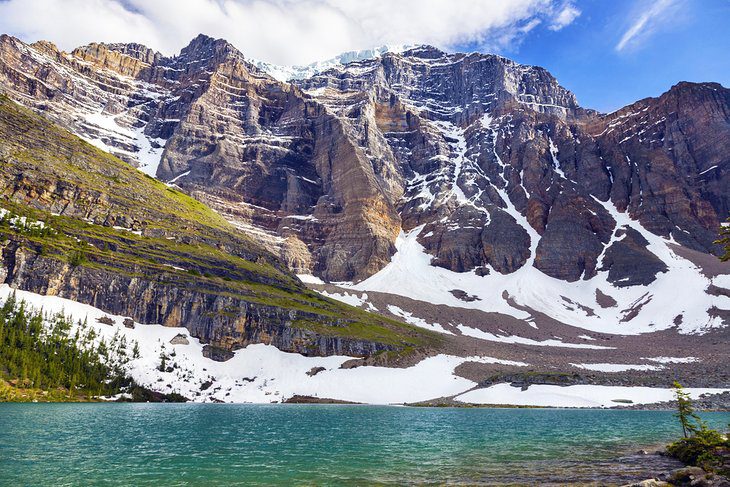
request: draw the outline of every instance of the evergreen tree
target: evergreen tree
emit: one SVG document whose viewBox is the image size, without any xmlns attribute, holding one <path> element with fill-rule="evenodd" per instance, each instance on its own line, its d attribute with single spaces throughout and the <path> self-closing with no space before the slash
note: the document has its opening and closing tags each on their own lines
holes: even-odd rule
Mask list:
<svg viewBox="0 0 730 487">
<path fill-rule="evenodd" d="M 166 371 L 166 366 L 167 356 L 164 350 L 163 350 L 160 355 L 160 361 L 161 359 L 160 365 L 158 369 L 162 372 Z"/>
<path fill-rule="evenodd" d="M 72 322 L 61 315 L 49 316 L 27 309 L 24 303 L 16 300 L 15 295 L 11 295 L 0 307 L 0 379 L 17 380 L 20 387 L 30 387 L 46 389 L 66 388 L 71 395 L 74 391 L 90 394 L 115 394 L 127 381 L 124 366 L 128 360 L 126 354 L 123 336 L 117 339 L 117 348 L 111 351 L 102 339 L 98 346 L 94 346 L 96 334 L 92 329 L 85 330 L 87 324 L 79 322 L 72 335 Z M 3 386 L 0 398 L 13 398 L 12 391 Z"/>
<path fill-rule="evenodd" d="M 673 386 L 677 403 L 677 413 L 674 414 L 678 419 L 682 427 L 684 437 L 687 438 L 692 435 L 705 428 L 705 425 L 695 412 L 690 396 L 684 389 L 679 382 L 675 381 Z"/>
<path fill-rule="evenodd" d="M 716 243 L 724 246 L 725 252 L 720 258 L 722 261 L 726 261 L 730 260 L 730 217 L 728 220 L 728 225 L 723 226 L 720 233 L 720 239 L 715 242 Z"/>
</svg>

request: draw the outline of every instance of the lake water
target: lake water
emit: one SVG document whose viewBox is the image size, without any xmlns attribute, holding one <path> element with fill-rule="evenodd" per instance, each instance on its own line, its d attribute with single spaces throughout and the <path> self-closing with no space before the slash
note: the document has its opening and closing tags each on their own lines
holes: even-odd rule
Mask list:
<svg viewBox="0 0 730 487">
<path fill-rule="evenodd" d="M 648 476 L 664 467 L 660 458 L 632 455 L 638 449 L 659 445 L 677 437 L 680 431 L 672 412 L 592 410 L 417 408 L 340 405 L 111 404 L 0 404 L 0 485 L 298 485 L 509 484 L 520 485 L 577 484 L 613 485 Z M 717 428 L 730 422 L 730 413 L 709 413 L 702 416 Z"/>
</svg>

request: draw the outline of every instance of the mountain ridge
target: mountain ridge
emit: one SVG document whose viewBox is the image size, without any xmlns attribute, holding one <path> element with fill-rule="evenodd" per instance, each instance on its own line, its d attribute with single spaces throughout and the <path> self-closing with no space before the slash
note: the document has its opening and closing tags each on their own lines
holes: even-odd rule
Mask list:
<svg viewBox="0 0 730 487">
<path fill-rule="evenodd" d="M 0 55 L 0 80 L 16 101 L 33 106 L 75 132 L 131 161 L 153 157 L 149 171 L 205 202 L 274 253 L 299 274 L 314 274 L 330 282 L 364 281 L 384 270 L 396 255 L 399 236 L 421 228 L 415 238 L 433 267 L 480 277 L 485 285 L 528 267 L 568 285 L 606 276 L 607 282 L 596 286 L 595 294 L 611 296 L 613 289 L 648 290 L 663 274 L 674 272 L 662 247 L 674 243 L 699 252 L 717 252 L 716 232 L 728 209 L 728 154 L 710 140 L 728 140 L 728 90 L 718 85 L 680 83 L 661 96 L 642 100 L 607 115 L 584 108 L 545 68 L 521 65 L 497 55 L 446 53 L 428 45 L 348 63 L 290 83 L 280 83 L 257 68 L 226 41 L 200 35 L 175 57 L 165 58 L 136 44 L 81 50 L 84 63 L 26 55 L 6 37 Z M 598 297 L 580 303 L 585 309 L 601 309 Z M 619 302 L 629 311 L 641 295 Z M 111 68 L 134 76 L 112 74 Z M 131 52 L 118 58 L 110 52 Z M 39 84 L 51 91 L 33 91 Z"/>
<path fill-rule="evenodd" d="M 435 338 L 402 324 L 344 306 L 306 289 L 286 268 L 284 264 L 201 203 L 145 175 L 125 163 L 97 149 L 2 96 L 0 100 L 0 170 L 2 214 L 9 223 L 2 228 L 0 277 L 3 283 L 26 291 L 59 296 L 103 308 L 106 312 L 126 316 L 141 323 L 156 323 L 171 327 L 185 327 L 215 354 L 223 356 L 248 344 L 264 342 L 306 355 L 330 355 L 344 352 L 354 356 L 367 357 L 388 351 L 394 360 L 402 350 L 439 342 Z"/>
<path fill-rule="evenodd" d="M 692 385 L 730 386 L 725 367 L 730 316 L 730 268 L 715 258 L 717 230 L 727 214 L 730 197 L 730 90 L 715 84 L 680 83 L 659 97 L 646 98 L 607 115 L 585 108 L 544 68 L 521 65 L 496 55 L 447 53 L 426 45 L 336 66 L 288 84 L 272 78 L 226 41 L 200 35 L 171 58 L 136 44 L 90 44 L 65 54 L 48 42 L 28 45 L 7 36 L 0 37 L 0 88 L 4 93 L 0 175 L 8 182 L 1 202 L 13 221 L 45 222 L 58 233 L 57 241 L 25 234 L 25 226 L 10 223 L 3 249 L 3 281 L 38 303 L 54 302 L 52 294 L 97 307 L 79 309 L 123 329 L 125 320 L 166 325 L 125 331 L 131 337 L 148 332 L 171 343 L 181 333 L 194 339 L 190 350 L 175 344 L 196 378 L 145 372 L 159 359 L 161 344 L 149 343 L 139 379 L 148 386 L 163 378 L 199 400 L 226 400 L 217 384 L 237 398 L 278 401 L 279 383 L 289 371 L 260 368 L 250 384 L 244 370 L 235 371 L 239 384 L 218 376 L 215 388 L 201 393 L 212 366 L 200 353 L 226 362 L 226 370 L 250 360 L 297 361 L 297 383 L 282 390 L 312 395 L 329 376 L 355 381 L 372 373 L 401 377 L 438 376 L 443 397 L 466 391 L 446 384 L 485 388 L 497 382 L 668 386 L 670 375 Z M 154 198 L 191 205 L 190 212 L 154 208 Z M 103 180 L 105 191 L 77 191 Z M 273 348 L 306 356 L 293 358 Z M 372 364 L 405 367 L 382 370 Z"/>
</svg>

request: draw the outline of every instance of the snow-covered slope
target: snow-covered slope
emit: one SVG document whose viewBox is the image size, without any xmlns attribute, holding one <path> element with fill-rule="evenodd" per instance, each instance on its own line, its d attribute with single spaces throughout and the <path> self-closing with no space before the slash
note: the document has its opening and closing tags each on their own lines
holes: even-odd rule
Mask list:
<svg viewBox="0 0 730 487">
<path fill-rule="evenodd" d="M 532 266 L 526 265 L 511 274 L 490 273 L 481 277 L 473 272 L 456 272 L 431 264 L 432 257 L 427 254 L 417 239 L 423 227 L 401 234 L 396 244 L 398 249 L 390 264 L 373 276 L 357 284 L 338 284 L 360 291 L 375 291 L 406 296 L 413 299 L 430 303 L 502 313 L 525 321 L 532 315 L 527 309 L 543 313 L 565 324 L 597 332 L 627 335 L 652 332 L 675 327 L 681 333 L 703 333 L 723 324 L 715 310 L 730 310 L 730 297 L 721 294 L 713 295 L 706 292 L 710 286 L 726 288 L 728 275 L 706 277 L 698 267 L 672 250 L 672 242 L 648 232 L 637 222 L 606 204 L 619 224 L 616 231 L 627 226 L 636 229 L 650 242 L 650 249 L 666 263 L 670 270 L 659 275 L 654 283 L 648 286 L 617 287 L 606 279 L 608 271 L 599 272 L 597 276 L 588 281 L 566 282 L 546 275 Z M 457 298 L 452 292 L 456 288 L 479 298 L 468 302 Z M 611 306 L 601 305 L 607 295 L 616 302 Z M 412 286 L 412 282 L 426 282 L 425 286 Z M 674 318 L 678 316 L 683 317 L 678 323 Z"/>
<path fill-rule="evenodd" d="M 576 386 L 565 389 L 546 386 L 533 386 L 526 391 L 502 383 L 486 389 L 476 389 L 477 383 L 454 374 L 455 367 L 468 362 L 528 367 L 527 363 L 495 359 L 490 357 L 457 357 L 443 354 L 428 358 L 409 368 L 360 367 L 345 370 L 339 367 L 352 358 L 343 356 L 309 357 L 280 351 L 273 346 L 258 344 L 236 351 L 233 358 L 225 362 L 217 362 L 203 356 L 203 344 L 191 337 L 186 329 L 135 323 L 132 328 L 123 324 L 125 317 L 110 315 L 96 308 L 65 299 L 15 290 L 3 284 L 0 288 L 0 302 L 13 293 L 32 307 L 50 314 L 61 313 L 78 321 L 85 321 L 98 332 L 97 340 L 109 340 L 116 334 L 124 336 L 128 345 L 139 344 L 140 357 L 128 363 L 128 373 L 141 385 L 164 393 L 177 392 L 197 402 L 211 401 L 269 403 L 282 402 L 296 395 L 374 404 L 397 404 L 424 401 L 441 397 L 456 396 L 458 401 L 495 404 L 511 404 L 571 407 L 608 407 L 617 405 L 616 399 L 631 399 L 640 404 L 662 401 L 671 398 L 671 391 L 665 389 L 588 386 Z M 720 393 L 724 389 L 686 389 L 694 398 L 705 393 Z M 163 354 L 170 369 L 159 371 Z M 100 322 L 99 318 L 111 318 L 111 325 Z"/>
<path fill-rule="evenodd" d="M 322 61 L 315 62 L 307 65 L 286 66 L 273 64 L 261 60 L 249 59 L 250 62 L 258 68 L 280 81 L 285 81 L 305 79 L 327 70 L 340 67 L 352 62 L 376 58 L 387 52 L 398 53 L 403 51 L 413 46 L 401 45 L 385 45 L 377 48 L 346 52 L 332 58 Z"/>
</svg>

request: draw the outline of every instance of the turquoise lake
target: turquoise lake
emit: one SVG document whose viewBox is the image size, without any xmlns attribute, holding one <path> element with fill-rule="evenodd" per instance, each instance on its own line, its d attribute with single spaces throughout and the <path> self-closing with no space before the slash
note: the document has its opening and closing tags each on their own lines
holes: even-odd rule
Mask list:
<svg viewBox="0 0 730 487">
<path fill-rule="evenodd" d="M 415 484 L 614 485 L 646 476 L 663 467 L 664 460 L 634 454 L 638 448 L 652 449 L 681 434 L 672 412 L 596 410 L 417 408 L 341 405 L 108 404 L 0 404 L 0 485 L 192 485 L 392 485 Z M 730 413 L 707 413 L 702 417 L 718 428 L 730 422 Z"/>
</svg>

